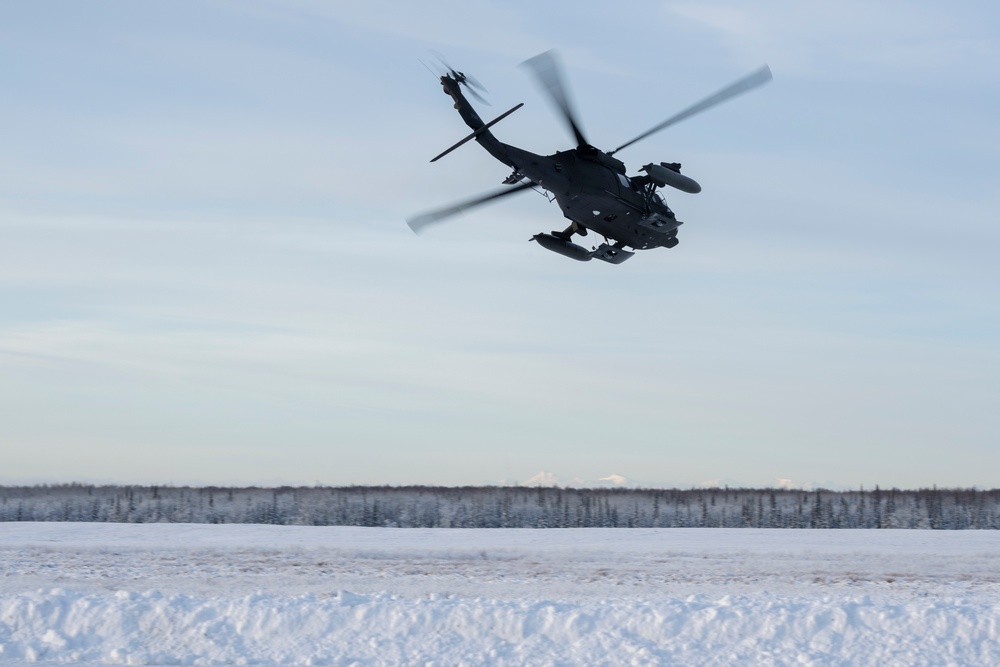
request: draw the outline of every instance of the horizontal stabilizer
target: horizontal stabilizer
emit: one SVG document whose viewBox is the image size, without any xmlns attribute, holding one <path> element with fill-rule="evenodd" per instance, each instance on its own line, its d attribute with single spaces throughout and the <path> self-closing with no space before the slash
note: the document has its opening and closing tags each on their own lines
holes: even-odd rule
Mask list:
<svg viewBox="0 0 1000 667">
<path fill-rule="evenodd" d="M 475 131 L 429 161 L 434 162 L 481 134 L 497 123 L 505 118 L 524 105 L 524 103 L 520 103 L 488 123 L 477 129 Z"/>
</svg>

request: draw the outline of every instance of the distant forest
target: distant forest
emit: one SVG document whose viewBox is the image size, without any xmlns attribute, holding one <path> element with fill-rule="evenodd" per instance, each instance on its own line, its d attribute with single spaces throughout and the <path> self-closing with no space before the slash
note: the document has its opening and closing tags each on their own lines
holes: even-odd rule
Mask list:
<svg viewBox="0 0 1000 667">
<path fill-rule="evenodd" d="M 885 528 L 922 529 L 1000 529 L 1000 490 L 952 489 L 826 491 L 774 489 L 590 489 L 543 487 L 472 487 L 388 486 L 247 488 L 151 486 L 102 486 L 68 484 L 64 485 L 0 486 L 0 521 L 42 521 L 152 523 L 238 523 L 330 526 L 485 528 L 644 527 L 682 527 L 870 529 Z"/>
</svg>

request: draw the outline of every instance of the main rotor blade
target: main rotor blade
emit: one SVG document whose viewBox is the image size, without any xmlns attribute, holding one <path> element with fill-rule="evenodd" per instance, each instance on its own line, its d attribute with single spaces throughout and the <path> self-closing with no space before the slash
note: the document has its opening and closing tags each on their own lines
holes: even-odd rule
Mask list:
<svg viewBox="0 0 1000 667">
<path fill-rule="evenodd" d="M 499 198 L 511 195 L 536 186 L 536 183 L 530 181 L 524 183 L 457 204 L 450 207 L 431 212 L 407 219 L 407 223 L 415 233 L 419 233 L 427 226 Z"/>
<path fill-rule="evenodd" d="M 773 78 L 769 68 L 766 64 L 760 69 L 724 88 L 712 95 L 691 106 L 628 142 L 610 152 L 613 154 L 649 136 L 689 117 L 706 110 L 731 98 L 764 84 Z"/>
<path fill-rule="evenodd" d="M 564 117 L 579 146 L 585 146 L 589 145 L 581 129 L 569 99 L 558 62 L 554 51 L 550 50 L 536 56 L 525 61 L 521 64 L 530 68 L 534 73 L 543 88 L 551 98 Z"/>
</svg>

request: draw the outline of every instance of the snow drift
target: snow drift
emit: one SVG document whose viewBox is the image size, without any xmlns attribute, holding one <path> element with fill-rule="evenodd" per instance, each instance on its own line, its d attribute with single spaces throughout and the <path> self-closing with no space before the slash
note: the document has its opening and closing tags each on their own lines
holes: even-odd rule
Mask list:
<svg viewBox="0 0 1000 667">
<path fill-rule="evenodd" d="M 81 524 L 0 524 L 0 662 L 84 662 L 104 664 L 183 664 L 382 665 L 388 664 L 597 665 L 719 665 L 746 664 L 879 665 L 1000 664 L 999 535 L 995 532 L 827 531 L 637 529 L 633 530 L 420 530 L 311 527 Z"/>
</svg>

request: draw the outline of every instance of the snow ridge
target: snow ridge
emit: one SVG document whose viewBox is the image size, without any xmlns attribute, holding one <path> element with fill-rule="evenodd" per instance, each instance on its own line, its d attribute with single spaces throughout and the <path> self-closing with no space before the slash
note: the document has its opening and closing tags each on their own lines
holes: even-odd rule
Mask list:
<svg viewBox="0 0 1000 667">
<path fill-rule="evenodd" d="M 668 665 L 1000 665 L 1000 531 L 683 529 L 425 529 L 236 525 L 65 523 L 0 523 L 0 663 L 358 665 Z"/>
<path fill-rule="evenodd" d="M 755 664 L 874 665 L 999 664 L 1000 652 L 995 630 L 1000 605 L 936 601 L 880 604 L 865 596 L 839 599 L 777 598 L 734 596 L 649 601 L 597 600 L 587 602 L 469 599 L 432 594 L 415 600 L 388 593 L 366 594 L 339 591 L 331 595 L 274 596 L 263 592 L 233 599 L 123 590 L 108 594 L 86 594 L 56 588 L 25 595 L 0 597 L 0 640 L 3 660 L 134 664 L 216 664 L 355 665 L 411 664 L 431 660 L 438 664 L 622 664 L 645 665 Z"/>
</svg>

